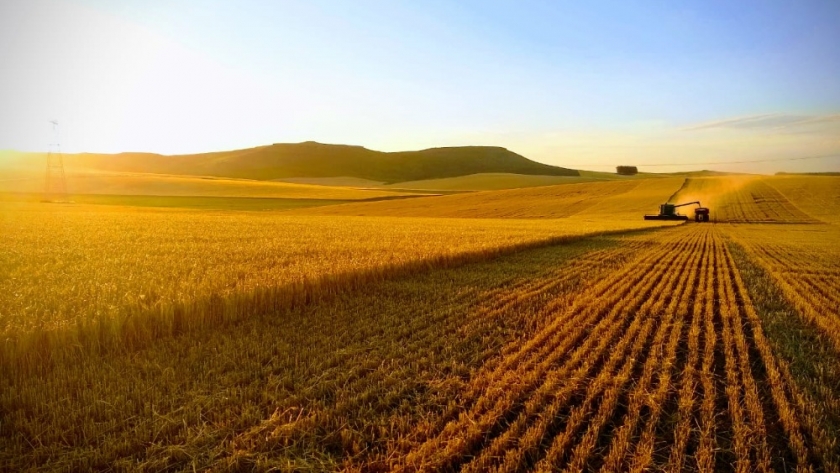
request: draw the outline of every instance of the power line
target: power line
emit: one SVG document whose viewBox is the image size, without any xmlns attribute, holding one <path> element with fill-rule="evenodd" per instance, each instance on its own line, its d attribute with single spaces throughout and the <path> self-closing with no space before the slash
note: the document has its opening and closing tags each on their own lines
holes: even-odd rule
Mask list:
<svg viewBox="0 0 840 473">
<path fill-rule="evenodd" d="M 737 161 L 698 162 L 686 163 L 669 163 L 637 164 L 638 167 L 651 167 L 674 166 L 690 166 L 713 165 L 738 164 L 772 162 L 789 161 L 819 159 L 823 159 L 827 158 L 840 157 L 840 154 L 833 154 L 829 155 L 813 156 L 787 158 L 779 158 Z M 573 164 L 563 163 L 564 166 L 611 167 L 615 166 L 612 164 L 595 164 L 587 163 Z"/>
<path fill-rule="evenodd" d="M 63 162 L 63 155 L 61 151 L 58 126 L 57 120 L 51 120 L 53 135 L 53 141 L 48 148 L 44 196 L 46 201 L 64 201 L 67 197 L 66 177 Z"/>
</svg>

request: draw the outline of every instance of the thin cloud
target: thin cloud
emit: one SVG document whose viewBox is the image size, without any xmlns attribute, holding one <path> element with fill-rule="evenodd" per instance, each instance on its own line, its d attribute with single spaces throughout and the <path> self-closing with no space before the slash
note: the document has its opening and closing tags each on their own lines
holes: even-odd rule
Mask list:
<svg viewBox="0 0 840 473">
<path fill-rule="evenodd" d="M 770 130 L 809 128 L 821 128 L 827 126 L 840 125 L 840 114 L 819 115 L 789 114 L 775 113 L 732 118 L 704 123 L 683 128 L 682 131 L 691 131 L 715 129 Z"/>
</svg>

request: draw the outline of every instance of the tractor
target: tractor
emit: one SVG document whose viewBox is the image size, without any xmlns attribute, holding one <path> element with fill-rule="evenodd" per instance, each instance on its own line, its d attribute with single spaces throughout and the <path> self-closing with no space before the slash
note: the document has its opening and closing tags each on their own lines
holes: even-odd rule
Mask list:
<svg viewBox="0 0 840 473">
<path fill-rule="evenodd" d="M 689 216 L 678 213 L 676 209 L 680 207 L 691 205 L 695 205 L 699 206 L 694 211 L 694 218 L 696 222 L 709 222 L 710 216 L 709 208 L 702 207 L 699 201 L 695 201 L 681 204 L 676 204 L 666 203 L 660 205 L 660 214 L 648 214 L 644 216 L 644 220 L 678 220 L 685 221 L 689 220 Z"/>
</svg>

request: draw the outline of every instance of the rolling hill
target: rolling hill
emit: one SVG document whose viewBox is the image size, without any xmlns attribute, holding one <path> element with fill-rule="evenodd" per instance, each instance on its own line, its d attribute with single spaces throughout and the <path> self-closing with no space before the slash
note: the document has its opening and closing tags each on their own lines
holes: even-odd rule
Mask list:
<svg viewBox="0 0 840 473">
<path fill-rule="evenodd" d="M 510 173 L 527 175 L 578 176 L 578 171 L 537 163 L 504 148 L 479 146 L 435 148 L 418 151 L 392 152 L 380 152 L 357 146 L 321 144 L 314 141 L 294 144 L 277 144 L 241 150 L 188 155 L 167 156 L 147 153 L 95 154 L 65 155 L 65 165 L 70 168 L 83 168 L 117 172 L 153 173 L 179 175 L 195 175 L 262 180 L 271 180 L 287 178 L 319 178 L 350 177 L 386 183 L 455 177 L 480 173 Z M 15 160 L 19 164 L 23 158 L 31 162 L 38 161 L 31 153 Z"/>
</svg>

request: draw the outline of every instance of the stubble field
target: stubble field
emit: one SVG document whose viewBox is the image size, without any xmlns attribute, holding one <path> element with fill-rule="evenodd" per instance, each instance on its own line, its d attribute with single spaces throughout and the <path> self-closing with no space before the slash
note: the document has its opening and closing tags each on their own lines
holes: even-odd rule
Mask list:
<svg viewBox="0 0 840 473">
<path fill-rule="evenodd" d="M 3 207 L 2 297 L 3 389 L 0 398 L 0 468 L 12 470 L 129 470 L 568 471 L 838 471 L 840 427 L 839 231 L 831 209 L 840 210 L 837 177 L 722 177 L 585 183 L 323 207 L 281 213 L 217 212 L 13 204 Z M 640 218 L 667 200 L 699 200 L 712 208 L 714 224 L 655 225 Z"/>
</svg>

